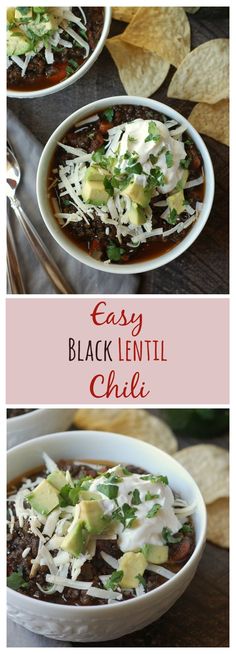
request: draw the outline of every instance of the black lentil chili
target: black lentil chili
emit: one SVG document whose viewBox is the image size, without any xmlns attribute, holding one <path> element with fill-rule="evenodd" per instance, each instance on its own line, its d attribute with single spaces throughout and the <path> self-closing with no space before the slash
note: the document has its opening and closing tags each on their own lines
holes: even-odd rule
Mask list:
<svg viewBox="0 0 236 654">
<path fill-rule="evenodd" d="M 31 59 L 28 65 L 25 75 L 22 78 L 21 69 L 15 62 L 7 69 L 7 88 L 11 90 L 22 91 L 35 91 L 53 86 L 70 76 L 84 64 L 84 50 L 74 41 L 70 35 L 66 34 L 66 41 L 72 41 L 74 47 L 70 48 L 62 46 L 54 48 L 54 62 L 51 64 L 47 64 L 44 55 L 40 52 Z M 86 27 L 87 29 L 86 36 L 90 49 L 89 57 L 93 52 L 100 38 L 102 32 L 104 21 L 104 7 L 82 7 L 87 19 Z M 78 7 L 72 7 L 73 13 L 81 19 L 81 14 Z M 73 30 L 79 33 L 79 27 L 73 23 Z"/>
<path fill-rule="evenodd" d="M 85 606 L 106 604 L 107 600 L 88 596 L 85 590 L 79 590 L 65 587 L 63 593 L 45 594 L 39 590 L 38 585 L 45 588 L 45 576 L 48 572 L 47 566 L 40 567 L 34 577 L 30 578 L 31 560 L 37 556 L 39 542 L 38 537 L 29 532 L 28 520 L 24 520 L 23 528 L 19 526 L 18 520 L 16 518 L 13 533 L 7 536 L 7 576 L 20 572 L 23 578 L 23 584 L 16 590 L 23 594 L 38 599 L 59 604 Z M 101 550 L 118 559 L 123 555 L 115 540 L 104 540 L 97 538 L 96 543 L 96 553 L 91 561 L 86 561 L 82 567 L 79 577 L 80 581 L 93 581 L 94 585 L 99 588 L 103 587 L 99 577 L 103 575 L 111 575 L 111 567 L 102 559 Z M 169 557 L 168 564 L 164 564 L 168 569 L 175 573 L 182 568 L 190 557 L 194 549 L 194 532 L 191 521 L 189 520 L 190 529 L 188 535 L 182 534 L 180 542 L 169 544 Z M 97 477 L 98 472 L 86 463 L 82 465 L 70 461 L 60 460 L 57 465 L 62 470 L 69 470 L 73 480 L 88 476 L 93 478 Z M 146 570 L 143 574 L 147 593 L 163 584 L 166 580 L 161 576 L 153 572 Z M 47 477 L 46 469 L 41 467 L 33 471 L 28 471 L 25 476 L 33 480 L 39 477 Z M 22 485 L 22 479 L 18 478 L 9 485 L 9 494 L 16 491 Z M 130 472 L 140 474 L 147 473 L 144 469 L 130 465 L 125 466 Z M 131 599 L 135 596 L 129 591 L 123 590 L 123 600 Z M 22 559 L 22 553 L 26 548 L 30 548 L 30 554 Z M 105 473 L 112 464 L 101 467 L 99 473 Z M 9 507 L 14 513 L 14 503 L 9 502 Z M 57 550 L 51 552 L 52 556 L 56 556 Z"/>
<path fill-rule="evenodd" d="M 167 237 L 155 236 L 148 238 L 146 242 L 141 242 L 139 247 L 129 248 L 130 236 L 122 237 L 122 242 L 118 241 L 115 225 L 109 225 L 109 236 L 105 225 L 95 213 L 92 221 L 88 216 L 88 221 L 72 222 L 62 228 L 64 233 L 72 241 L 94 258 L 103 261 L 108 260 L 108 248 L 112 245 L 123 251 L 119 259 L 113 262 L 120 264 L 134 263 L 154 258 L 163 254 L 170 250 L 184 238 L 191 227 L 187 228 L 180 233 L 176 232 Z M 99 121 L 90 123 L 79 132 L 77 126 L 72 127 L 61 140 L 63 144 L 82 149 L 89 153 L 96 151 L 105 144 L 108 139 L 108 130 L 114 126 L 140 118 L 144 120 L 156 120 L 164 122 L 163 115 L 147 107 L 131 105 L 116 105 L 99 113 Z M 203 164 L 201 155 L 186 131 L 183 138 L 189 166 L 189 172 L 188 181 L 198 178 L 201 174 Z M 53 198 L 57 200 L 60 212 L 73 213 L 75 208 L 68 206 L 69 195 L 65 195 L 61 198 L 58 191 L 57 186 L 50 189 L 52 211 L 55 213 L 55 206 L 53 202 Z M 194 210 L 197 202 L 202 202 L 204 195 L 204 182 L 196 187 L 185 190 L 185 199 Z M 163 207 L 154 206 L 157 198 L 153 198 L 150 204 L 152 211 L 152 229 L 162 227 L 166 230 L 172 226 L 161 218 Z M 53 171 L 61 164 L 74 156 L 57 147 L 49 171 L 49 188 L 54 177 Z M 185 222 L 189 217 L 189 213 L 185 212 L 181 214 L 181 221 Z M 111 109 L 112 118 L 109 122 L 106 116 L 110 114 Z M 161 199 L 165 200 L 166 196 L 162 194 Z"/>
</svg>

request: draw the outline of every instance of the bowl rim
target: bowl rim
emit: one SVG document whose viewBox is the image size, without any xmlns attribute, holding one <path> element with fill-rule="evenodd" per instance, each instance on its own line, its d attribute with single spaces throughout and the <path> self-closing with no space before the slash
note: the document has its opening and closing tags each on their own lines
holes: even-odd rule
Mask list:
<svg viewBox="0 0 236 654">
<path fill-rule="evenodd" d="M 54 239 L 66 252 L 82 263 L 94 269 L 116 274 L 131 274 L 145 272 L 158 268 L 171 262 L 186 251 L 194 242 L 200 234 L 209 217 L 214 199 L 215 183 L 213 166 L 209 152 L 201 136 L 184 116 L 168 105 L 151 98 L 145 98 L 138 96 L 121 95 L 98 99 L 80 108 L 65 118 L 54 131 L 49 138 L 44 148 L 39 161 L 36 180 L 36 190 L 38 206 L 45 224 Z M 202 212 L 200 216 L 192 226 L 189 232 L 179 243 L 162 255 L 136 263 L 117 265 L 97 261 L 84 252 L 78 245 L 70 240 L 59 226 L 50 208 L 47 195 L 46 182 L 51 159 L 56 147 L 57 140 L 63 136 L 74 123 L 113 104 L 122 104 L 139 105 L 151 108 L 177 120 L 179 124 L 184 124 L 203 157 L 203 161 L 205 176 L 205 189 Z"/>
<path fill-rule="evenodd" d="M 94 50 L 87 60 L 82 64 L 78 70 L 74 72 L 71 76 L 52 86 L 44 89 L 40 89 L 33 91 L 15 91 L 7 88 L 7 97 L 18 99 L 35 99 L 58 92 L 71 85 L 84 76 L 93 65 L 99 56 L 103 48 L 110 29 L 112 15 L 112 11 L 111 7 L 104 5 L 104 18 L 102 32 Z"/>
<path fill-rule="evenodd" d="M 183 466 L 170 455 L 156 447 L 144 441 L 138 441 L 140 447 L 151 450 L 155 456 L 164 456 L 165 459 L 172 461 L 179 472 L 183 469 L 185 474 L 191 483 L 199 502 L 199 512 L 201 523 L 201 533 L 193 551 L 189 559 L 183 567 L 171 579 L 167 579 L 165 583 L 143 595 L 115 604 L 83 606 L 63 605 L 48 601 L 41 600 L 21 594 L 17 591 L 7 587 L 7 591 L 9 595 L 15 598 L 19 596 L 29 605 L 33 601 L 35 606 L 47 606 L 52 607 L 62 613 L 66 610 L 75 613 L 79 611 L 85 612 L 90 614 L 95 611 L 109 610 L 121 608 L 127 606 L 127 602 L 131 603 L 138 602 L 147 601 L 147 598 L 153 598 L 162 593 L 166 592 L 167 584 L 169 589 L 177 583 L 175 579 L 180 579 L 184 572 L 191 567 L 194 561 L 198 556 L 204 546 L 206 538 L 207 516 L 205 503 L 198 486 L 188 471 L 183 468 Z M 72 430 L 74 431 L 58 432 L 44 435 L 24 442 L 8 450 L 7 455 L 7 459 L 26 447 L 33 447 L 33 445 L 38 443 L 43 444 L 48 438 L 63 439 L 69 435 L 78 438 L 78 434 L 80 434 L 88 439 L 88 435 L 96 435 L 96 440 L 100 436 L 109 438 L 114 437 L 120 440 L 127 441 L 134 440 L 132 437 L 111 432 L 107 432 L 88 430 Z"/>
<path fill-rule="evenodd" d="M 23 413 L 17 416 L 7 417 L 7 422 L 9 425 L 9 421 L 12 421 L 11 424 L 13 424 L 13 421 L 17 421 L 21 421 L 21 419 L 27 419 L 28 415 L 29 417 L 31 413 L 36 413 L 36 411 L 38 416 L 39 412 L 44 412 L 48 410 L 45 408 L 29 408 L 29 412 L 27 413 Z M 9 409 L 12 407 L 8 407 Z"/>
</svg>

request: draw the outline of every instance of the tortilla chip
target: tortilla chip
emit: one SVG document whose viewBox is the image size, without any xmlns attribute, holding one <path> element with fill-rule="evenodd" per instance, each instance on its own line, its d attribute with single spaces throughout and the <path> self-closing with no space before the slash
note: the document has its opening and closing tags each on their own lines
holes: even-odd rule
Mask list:
<svg viewBox="0 0 236 654">
<path fill-rule="evenodd" d="M 177 449 L 177 440 L 169 427 L 160 419 L 144 410 L 138 409 L 79 409 L 76 414 L 74 420 L 74 424 L 81 429 L 89 429 L 97 431 L 106 431 L 131 436 L 140 440 L 146 441 L 172 455 Z"/>
<path fill-rule="evenodd" d="M 188 119 L 193 126 L 201 133 L 211 137 L 217 141 L 226 144 L 224 145 L 229 145 L 229 100 L 221 100 L 221 101 L 213 105 L 198 103 L 193 109 Z"/>
<path fill-rule="evenodd" d="M 193 14 L 197 13 L 197 11 L 201 8 L 199 7 L 184 7 L 185 11 L 188 13 Z"/>
<path fill-rule="evenodd" d="M 182 449 L 175 454 L 174 458 L 185 467 L 195 480 L 202 494 L 206 504 L 209 504 L 220 498 L 228 497 L 229 491 L 229 453 L 224 449 L 214 445 L 205 444 L 201 444 Z"/>
<path fill-rule="evenodd" d="M 121 7 L 112 7 L 112 18 L 125 22 L 129 23 L 132 20 L 138 9 L 138 7 L 123 7 L 119 6 Z"/>
<path fill-rule="evenodd" d="M 229 94 L 229 39 L 222 38 L 207 41 L 196 48 L 188 54 L 175 73 L 170 83 L 167 95 L 171 97 L 212 104 L 216 103 L 223 99 L 228 98 Z"/>
<path fill-rule="evenodd" d="M 177 68 L 190 50 L 190 25 L 185 11 L 180 7 L 148 7 L 146 8 L 140 8 L 135 15 L 132 21 L 121 35 L 121 39 L 137 47 L 143 48 L 159 55 L 163 60 L 168 62 Z"/>
<path fill-rule="evenodd" d="M 207 508 L 208 521 L 207 532 L 207 539 L 213 543 L 222 547 L 227 548 L 229 547 L 229 502 L 228 498 L 221 498 L 210 504 Z"/>
<path fill-rule="evenodd" d="M 127 94 L 136 96 L 150 97 L 161 85 L 168 74 L 169 64 L 161 59 L 158 55 L 134 46 L 121 40 L 120 35 L 107 40 L 106 45 L 117 67 L 121 81 Z"/>
</svg>

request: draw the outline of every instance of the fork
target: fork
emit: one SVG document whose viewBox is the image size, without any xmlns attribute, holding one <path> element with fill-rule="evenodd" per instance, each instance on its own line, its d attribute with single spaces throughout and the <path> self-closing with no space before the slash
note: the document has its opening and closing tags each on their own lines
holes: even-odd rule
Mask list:
<svg viewBox="0 0 236 654">
<path fill-rule="evenodd" d="M 21 179 L 21 170 L 17 159 L 13 151 L 12 147 L 8 142 L 7 149 L 7 194 L 12 208 L 18 220 L 21 225 L 28 240 L 35 254 L 39 258 L 40 262 L 57 291 L 62 294 L 72 294 L 75 292 L 70 285 L 65 279 L 56 263 L 33 225 L 25 212 L 16 196 L 16 192 Z"/>
</svg>

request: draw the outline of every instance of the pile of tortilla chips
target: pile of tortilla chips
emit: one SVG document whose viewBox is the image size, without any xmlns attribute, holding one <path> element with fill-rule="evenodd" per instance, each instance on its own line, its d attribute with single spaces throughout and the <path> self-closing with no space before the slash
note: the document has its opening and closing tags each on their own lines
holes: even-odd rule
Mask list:
<svg viewBox="0 0 236 654">
<path fill-rule="evenodd" d="M 176 68 L 169 85 L 167 96 L 199 103 L 193 109 L 189 117 L 190 121 L 197 130 L 225 144 L 229 144 L 229 109 L 228 105 L 229 87 L 229 40 L 224 38 L 211 39 L 191 51 L 191 40 L 190 25 L 187 13 L 195 14 L 199 7 L 173 7 L 113 7 L 112 12 L 113 18 L 126 22 L 127 26 L 121 34 L 108 39 L 106 45 L 117 67 L 121 81 L 127 94 L 149 97 L 158 90 L 166 78 L 171 65 Z"/>
<path fill-rule="evenodd" d="M 80 409 L 75 413 L 74 424 L 80 429 L 111 432 L 130 436 L 147 442 L 174 456 L 190 473 L 199 487 L 207 507 L 208 520 L 207 539 L 212 542 L 222 547 L 229 547 L 229 456 L 227 451 L 222 448 L 212 445 L 206 445 L 202 444 L 188 447 L 178 451 L 178 442 L 170 428 L 159 418 L 142 409 Z"/>
</svg>

